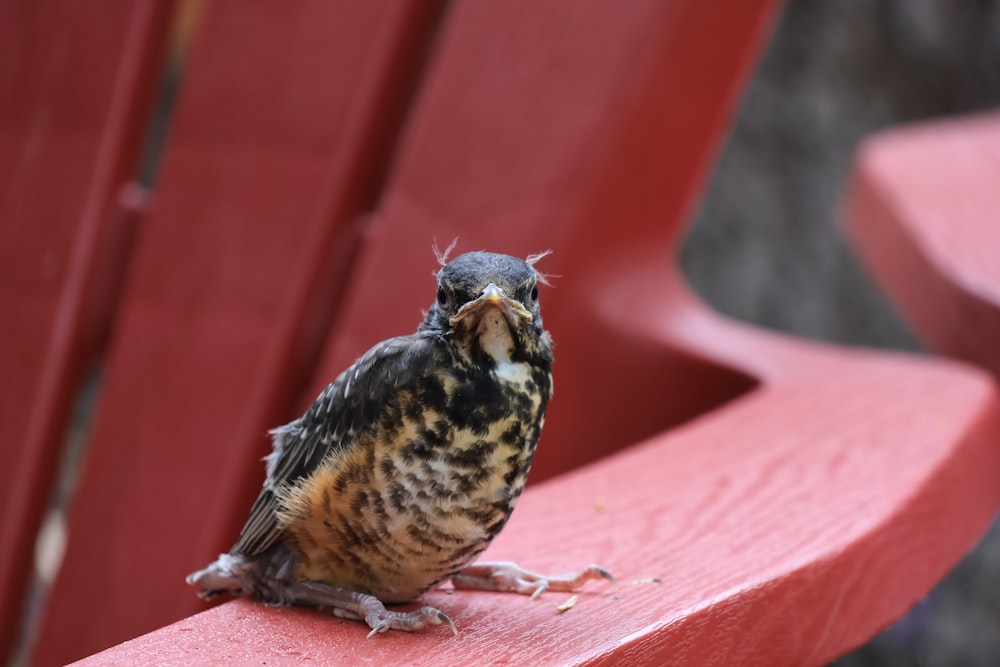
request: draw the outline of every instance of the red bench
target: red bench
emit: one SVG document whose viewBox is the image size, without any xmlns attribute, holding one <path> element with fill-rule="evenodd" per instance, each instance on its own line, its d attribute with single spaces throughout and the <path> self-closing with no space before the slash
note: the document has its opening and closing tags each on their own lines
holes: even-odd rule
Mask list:
<svg viewBox="0 0 1000 667">
<path fill-rule="evenodd" d="M 109 2 L 104 11 L 72 14 L 65 3 L 23 0 L 0 10 L 0 62 L 17 62 L 2 84 L 20 95 L 1 95 L 0 191 L 19 193 L 0 201 L 0 304 L 11 329 L 0 393 L 15 464 L 3 470 L 2 618 L 9 646 L 20 615 L 33 537 L 46 502 L 70 403 L 88 366 L 101 361 L 103 380 L 69 527 L 68 549 L 44 615 L 33 662 L 62 663 L 172 623 L 87 659 L 92 665 L 326 661 L 594 663 L 621 660 L 691 664 L 820 664 L 865 641 L 916 602 L 977 539 L 1000 503 L 1000 404 L 990 377 L 955 363 L 811 344 L 725 321 L 688 293 L 670 259 L 738 93 L 772 17 L 773 2 L 745 2 L 724 13 L 692 0 L 630 3 L 626 10 L 601 3 L 302 3 L 294 8 L 219 1 L 206 6 L 196 33 L 151 204 L 137 219 L 119 205 L 135 167 L 139 135 L 158 73 L 169 2 Z M 446 610 L 462 630 L 455 639 L 436 631 L 365 639 L 365 626 L 314 612 L 233 601 L 205 611 L 182 577 L 230 545 L 260 483 L 267 428 L 293 416 L 349 361 L 376 340 L 413 329 L 432 295 L 430 243 L 458 236 L 460 251 L 482 247 L 519 254 L 554 248 L 543 269 L 562 277 L 544 294 L 546 322 L 557 342 L 556 393 L 530 485 L 509 525 L 487 554 L 550 572 L 600 561 L 623 580 L 617 593 L 592 584 L 570 612 L 555 611 L 565 597 L 434 592 L 426 600 Z M 116 275 L 124 286 L 117 302 L 107 297 Z"/>
<path fill-rule="evenodd" d="M 860 152 L 854 181 L 845 204 L 848 233 L 876 279 L 929 347 L 954 357 L 978 364 L 1000 377 L 1000 190 L 1000 113 L 995 112 L 898 128 L 870 140 Z"/>
</svg>

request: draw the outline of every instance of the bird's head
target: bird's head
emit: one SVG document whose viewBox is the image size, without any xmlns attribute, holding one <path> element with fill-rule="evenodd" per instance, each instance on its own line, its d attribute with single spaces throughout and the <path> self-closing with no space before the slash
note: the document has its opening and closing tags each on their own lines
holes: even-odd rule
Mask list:
<svg viewBox="0 0 1000 667">
<path fill-rule="evenodd" d="M 459 356 L 472 363 L 496 363 L 504 361 L 551 360 L 551 339 L 542 326 L 538 289 L 539 275 L 528 261 L 506 255 L 479 251 L 463 254 L 444 265 L 437 275 L 437 289 L 435 301 L 429 311 L 422 327 L 442 333 L 449 339 Z"/>
</svg>

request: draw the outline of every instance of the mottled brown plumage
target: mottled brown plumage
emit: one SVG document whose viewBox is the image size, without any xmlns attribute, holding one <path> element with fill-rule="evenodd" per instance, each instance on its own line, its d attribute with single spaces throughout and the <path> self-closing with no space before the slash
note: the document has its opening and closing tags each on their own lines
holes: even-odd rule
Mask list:
<svg viewBox="0 0 1000 667">
<path fill-rule="evenodd" d="M 412 630 L 443 622 L 455 628 L 446 615 L 428 606 L 413 612 L 388 612 L 382 603 L 408 602 L 451 577 L 456 587 L 509 590 L 536 595 L 550 587 L 568 591 L 591 578 L 612 576 L 595 565 L 571 577 L 551 578 L 527 572 L 510 563 L 468 566 L 504 526 L 523 488 L 539 436 L 551 390 L 552 341 L 542 325 L 538 299 L 538 275 L 527 260 L 478 251 L 460 256 L 439 271 L 436 299 L 416 333 L 378 343 L 328 386 L 302 418 L 272 431 L 274 451 L 268 458 L 265 485 L 233 550 L 188 579 L 205 597 L 224 592 L 252 594 L 268 602 L 311 604 L 333 608 L 337 615 L 365 620 L 375 633 L 392 628 Z"/>
</svg>

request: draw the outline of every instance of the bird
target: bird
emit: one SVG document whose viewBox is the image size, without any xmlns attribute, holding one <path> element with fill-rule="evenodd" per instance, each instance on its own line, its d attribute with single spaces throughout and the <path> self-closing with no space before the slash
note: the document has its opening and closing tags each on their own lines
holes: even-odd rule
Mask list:
<svg viewBox="0 0 1000 667">
<path fill-rule="evenodd" d="M 439 259 L 435 298 L 415 333 L 387 339 L 375 345 L 328 385 L 301 417 L 270 432 L 274 449 L 267 457 L 264 485 L 232 550 L 186 578 L 205 599 L 221 594 L 249 595 L 271 604 L 296 604 L 330 609 L 335 616 L 366 622 L 370 637 L 392 629 L 412 632 L 443 623 L 457 635 L 457 627 L 447 614 L 429 605 L 410 611 L 390 610 L 385 606 L 412 602 L 449 579 L 455 589 L 510 591 L 537 597 L 546 590 L 573 591 L 592 579 L 616 583 L 609 571 L 593 564 L 569 575 L 545 576 L 508 562 L 474 562 L 506 524 L 524 488 L 552 392 L 553 340 L 542 324 L 538 286 L 546 280 L 533 266 L 543 254 L 521 258 L 483 251 L 464 253 L 447 262 L 447 250 Z"/>
</svg>

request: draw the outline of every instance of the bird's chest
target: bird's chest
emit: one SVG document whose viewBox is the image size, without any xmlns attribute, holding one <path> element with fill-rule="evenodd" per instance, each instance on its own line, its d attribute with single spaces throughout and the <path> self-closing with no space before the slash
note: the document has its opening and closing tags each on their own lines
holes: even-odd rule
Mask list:
<svg viewBox="0 0 1000 667">
<path fill-rule="evenodd" d="M 402 448 L 394 448 L 387 440 L 377 484 L 385 501 L 386 517 L 382 520 L 392 540 L 411 557 L 415 568 L 437 579 L 449 575 L 476 557 L 505 524 L 524 486 L 542 424 L 547 388 L 532 380 L 532 369 L 525 364 L 508 364 L 487 375 L 454 376 L 444 383 L 448 402 L 438 410 L 426 410 L 403 419 Z"/>
<path fill-rule="evenodd" d="M 524 485 L 542 425 L 551 382 L 547 370 L 512 362 L 483 372 L 453 372 L 430 375 L 398 394 L 377 421 L 378 426 L 364 436 L 366 444 L 333 461 L 295 490 L 304 511 L 286 518 L 286 525 L 302 552 L 299 575 L 398 601 L 411 599 L 457 571 L 481 553 L 506 522 Z"/>
<path fill-rule="evenodd" d="M 485 372 L 454 373 L 438 378 L 443 392 L 418 387 L 414 393 L 412 405 L 406 397 L 402 402 L 399 435 L 391 432 L 380 438 L 380 482 L 394 510 L 407 519 L 412 519 L 416 510 L 419 522 L 452 534 L 456 539 L 464 533 L 473 539 L 495 535 L 494 524 L 508 515 L 524 484 L 543 421 L 550 379 L 526 363 L 505 362 Z M 440 396 L 437 401 L 427 399 L 428 395 Z"/>
</svg>

